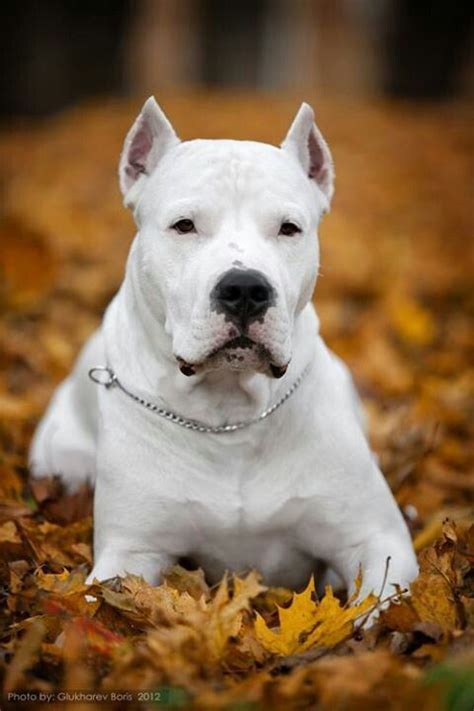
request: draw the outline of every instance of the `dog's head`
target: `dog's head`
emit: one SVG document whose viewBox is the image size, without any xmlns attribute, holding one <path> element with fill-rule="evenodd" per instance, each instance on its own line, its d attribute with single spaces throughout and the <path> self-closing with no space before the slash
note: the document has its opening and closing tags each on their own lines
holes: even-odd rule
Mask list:
<svg viewBox="0 0 474 711">
<path fill-rule="evenodd" d="M 131 258 L 139 260 L 140 285 L 149 307 L 161 321 L 171 339 L 173 355 L 185 376 L 215 368 L 262 371 L 279 378 L 284 373 L 292 354 L 292 337 L 295 319 L 311 298 L 319 265 L 319 253 L 316 231 L 321 216 L 328 210 L 333 191 L 333 165 L 328 147 L 315 124 L 312 110 L 306 103 L 301 106 L 280 148 L 257 142 L 229 140 L 196 140 L 181 142 L 154 99 L 149 98 L 126 138 L 119 168 L 120 183 L 126 205 L 133 209 L 139 232 Z"/>
</svg>

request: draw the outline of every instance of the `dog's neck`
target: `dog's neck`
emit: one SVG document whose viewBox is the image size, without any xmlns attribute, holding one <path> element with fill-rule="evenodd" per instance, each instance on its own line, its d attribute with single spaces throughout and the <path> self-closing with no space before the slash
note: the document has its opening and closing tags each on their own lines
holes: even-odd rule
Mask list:
<svg viewBox="0 0 474 711">
<path fill-rule="evenodd" d="M 132 391 L 186 418 L 203 421 L 213 426 L 252 419 L 279 399 L 290 387 L 314 355 L 314 345 L 319 325 L 313 307 L 309 304 L 295 321 L 294 334 L 294 354 L 284 378 L 276 379 L 253 371 L 213 370 L 187 377 L 180 372 L 176 359 L 173 355 L 171 339 L 164 329 L 164 316 L 157 313 L 148 300 L 134 258 L 129 258 L 124 283 L 108 309 L 104 323 L 107 364 L 112 367 L 121 381 Z"/>
</svg>

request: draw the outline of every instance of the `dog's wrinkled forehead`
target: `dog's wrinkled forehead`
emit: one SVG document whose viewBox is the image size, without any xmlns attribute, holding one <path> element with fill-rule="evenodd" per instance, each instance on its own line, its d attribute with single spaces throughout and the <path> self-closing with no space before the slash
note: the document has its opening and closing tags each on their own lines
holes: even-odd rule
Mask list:
<svg viewBox="0 0 474 711">
<path fill-rule="evenodd" d="M 195 209 L 218 209 L 232 206 L 233 210 L 263 206 L 267 204 L 280 205 L 282 210 L 289 203 L 294 203 L 308 212 L 309 221 L 318 207 L 311 186 L 297 164 L 279 148 L 266 144 L 248 141 L 220 140 L 195 140 L 180 143 L 167 154 L 144 188 L 140 201 L 140 211 L 145 214 L 161 209 L 172 211 L 181 207 L 183 211 Z"/>
</svg>

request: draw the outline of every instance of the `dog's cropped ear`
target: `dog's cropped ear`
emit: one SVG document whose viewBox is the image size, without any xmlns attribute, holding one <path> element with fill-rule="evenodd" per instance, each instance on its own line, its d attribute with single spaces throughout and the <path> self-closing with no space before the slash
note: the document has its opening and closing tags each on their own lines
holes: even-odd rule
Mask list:
<svg viewBox="0 0 474 711">
<path fill-rule="evenodd" d="M 332 157 L 328 146 L 321 133 L 314 122 L 314 111 L 307 103 L 303 103 L 298 111 L 280 148 L 290 153 L 296 158 L 309 178 L 315 181 L 327 202 L 326 209 L 329 209 L 330 202 L 334 191 L 334 169 Z"/>
<path fill-rule="evenodd" d="M 140 113 L 129 131 L 125 140 L 119 163 L 119 178 L 121 190 L 124 196 L 126 206 L 132 206 L 134 202 L 133 187 L 138 184 L 142 176 L 149 176 L 153 171 L 162 157 L 170 148 L 179 143 L 179 139 L 167 118 L 158 105 L 154 97 L 150 97 L 144 104 Z"/>
</svg>

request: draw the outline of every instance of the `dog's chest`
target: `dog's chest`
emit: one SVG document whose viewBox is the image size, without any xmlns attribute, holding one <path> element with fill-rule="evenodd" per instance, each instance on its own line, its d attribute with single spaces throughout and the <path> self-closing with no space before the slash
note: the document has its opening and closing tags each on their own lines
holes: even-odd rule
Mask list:
<svg viewBox="0 0 474 711">
<path fill-rule="evenodd" d="M 304 446 L 294 458 L 294 448 L 279 440 L 274 441 L 271 435 L 265 442 L 252 435 L 229 442 L 203 440 L 201 445 L 191 450 L 178 446 L 169 456 L 169 467 L 176 473 L 172 483 L 173 491 L 161 489 L 156 495 L 170 496 L 169 511 L 175 510 L 169 521 L 179 529 L 179 537 L 197 552 L 218 554 L 229 561 L 239 558 L 239 551 L 243 562 L 245 558 L 262 556 L 279 557 L 275 541 L 284 547 L 295 547 L 298 524 L 308 503 L 299 483 L 299 468 L 305 468 Z"/>
<path fill-rule="evenodd" d="M 150 545 L 165 540 L 170 553 L 177 556 L 189 556 L 205 569 L 211 579 L 219 579 L 225 569 L 240 571 L 256 568 L 262 571 L 266 580 L 293 585 L 303 584 L 311 569 L 311 560 L 303 553 L 298 531 L 309 505 L 306 488 L 301 475 L 310 468 L 309 438 L 298 423 L 284 418 L 279 428 L 277 419 L 225 437 L 204 435 L 181 430 L 171 425 L 157 433 L 154 420 L 124 423 L 142 472 L 146 474 L 138 490 L 133 480 L 133 496 L 141 515 L 155 523 Z"/>
<path fill-rule="evenodd" d="M 185 533 L 188 553 L 204 569 L 211 580 L 218 580 L 226 569 L 243 572 L 252 568 L 260 569 L 267 582 L 299 586 L 310 574 L 312 562 L 302 551 L 298 535 L 298 525 L 307 504 L 304 497 L 299 495 L 296 480 L 282 477 L 281 460 L 272 457 L 264 459 L 252 456 L 251 449 L 234 460 L 230 457 L 215 461 L 211 472 L 207 470 L 207 476 L 196 475 L 188 482 L 185 508 L 186 512 L 185 523 L 181 517 L 181 535 Z"/>
<path fill-rule="evenodd" d="M 185 496 L 187 516 L 202 530 L 209 529 L 215 532 L 219 530 L 229 530 L 239 533 L 249 531 L 262 534 L 274 530 L 275 526 L 282 527 L 292 526 L 298 518 L 301 500 L 292 486 L 292 481 L 281 481 L 280 470 L 272 469 L 272 462 L 259 463 L 259 461 L 244 461 L 215 463 L 212 470 L 203 468 L 188 481 Z"/>
</svg>

